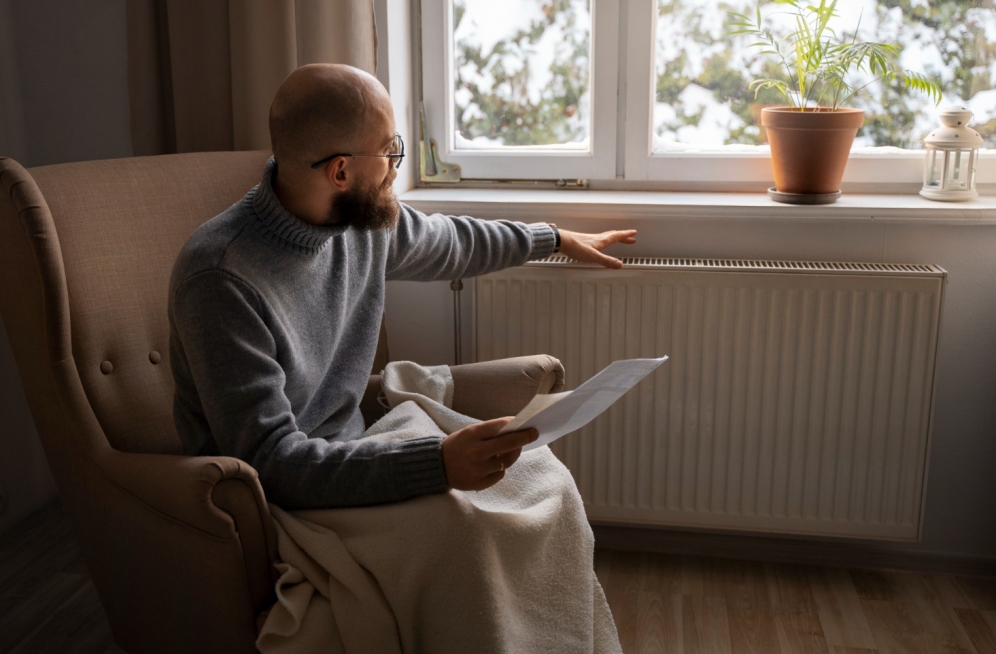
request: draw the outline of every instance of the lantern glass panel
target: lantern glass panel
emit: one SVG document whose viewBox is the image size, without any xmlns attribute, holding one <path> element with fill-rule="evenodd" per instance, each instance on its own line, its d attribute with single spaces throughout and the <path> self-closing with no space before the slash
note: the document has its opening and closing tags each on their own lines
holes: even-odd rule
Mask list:
<svg viewBox="0 0 996 654">
<path fill-rule="evenodd" d="M 960 149 L 958 150 L 952 150 L 947 152 L 947 176 L 944 186 L 945 190 L 963 190 L 969 188 L 969 180 L 971 176 L 972 162 L 971 149 Z"/>
<path fill-rule="evenodd" d="M 941 183 L 944 166 L 944 157 L 943 152 L 933 149 L 928 149 L 926 155 L 924 185 L 927 187 L 940 187 Z"/>
</svg>

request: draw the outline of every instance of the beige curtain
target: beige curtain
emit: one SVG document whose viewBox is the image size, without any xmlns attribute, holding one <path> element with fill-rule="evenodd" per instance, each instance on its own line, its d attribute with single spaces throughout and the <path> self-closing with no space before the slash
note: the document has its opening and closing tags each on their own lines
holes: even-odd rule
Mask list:
<svg viewBox="0 0 996 654">
<path fill-rule="evenodd" d="M 267 115 L 273 95 L 286 76 L 298 66 L 310 63 L 346 63 L 375 74 L 377 41 L 372 0 L 127 0 L 128 69 L 133 149 L 135 155 L 199 151 L 269 149 Z"/>
</svg>

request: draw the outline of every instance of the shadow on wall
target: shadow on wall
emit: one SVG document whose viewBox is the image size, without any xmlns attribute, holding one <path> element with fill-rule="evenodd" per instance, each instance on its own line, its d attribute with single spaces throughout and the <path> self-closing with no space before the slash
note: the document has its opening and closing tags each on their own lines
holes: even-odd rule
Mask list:
<svg viewBox="0 0 996 654">
<path fill-rule="evenodd" d="M 132 156 L 127 79 L 127 41 L 125 3 L 119 0 L 93 0 L 84 4 L 67 0 L 0 0 L 0 156 L 12 157 L 27 167 L 74 161 Z M 31 417 L 6 335 L 0 323 L 0 532 L 55 497 L 56 489 Z"/>
<path fill-rule="evenodd" d="M 4 328 L 0 322 L 0 533 L 41 506 L 55 498 L 56 488 L 31 416 Z"/>
<path fill-rule="evenodd" d="M 14 158 L 27 167 L 74 161 L 132 156 L 127 78 L 127 41 L 125 3 L 118 0 L 93 0 L 83 3 L 66 0 L 0 0 L 0 155 Z"/>
</svg>

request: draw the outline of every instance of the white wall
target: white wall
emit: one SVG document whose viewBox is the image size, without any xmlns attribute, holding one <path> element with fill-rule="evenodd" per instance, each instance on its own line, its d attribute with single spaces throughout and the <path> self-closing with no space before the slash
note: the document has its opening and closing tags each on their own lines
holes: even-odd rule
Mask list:
<svg viewBox="0 0 996 654">
<path fill-rule="evenodd" d="M 556 222 L 560 228 L 591 232 L 628 228 L 639 229 L 638 244 L 608 250 L 621 255 L 923 263 L 939 264 L 949 272 L 938 356 L 936 399 L 922 543 L 890 546 L 906 550 L 996 558 L 996 278 L 996 225 L 936 225 L 861 219 L 751 219 L 685 218 L 665 215 L 628 220 L 616 217 L 568 219 L 558 215 Z M 391 283 L 387 309 L 391 357 L 436 364 L 452 362 L 452 306 L 448 284 Z M 545 218 L 506 210 L 486 214 L 486 218 L 507 218 L 531 222 Z M 471 294 L 465 292 L 464 305 L 472 302 Z"/>
<path fill-rule="evenodd" d="M 385 312 L 387 325 L 389 353 L 391 360 L 412 360 L 424 365 L 451 365 L 455 363 L 454 346 L 453 293 L 448 282 L 388 282 L 387 287 Z M 465 318 L 463 334 L 468 335 L 471 321 L 466 309 L 471 306 L 471 296 L 466 283 L 462 298 Z M 469 342 L 464 338 L 464 363 L 472 361 Z"/>
</svg>

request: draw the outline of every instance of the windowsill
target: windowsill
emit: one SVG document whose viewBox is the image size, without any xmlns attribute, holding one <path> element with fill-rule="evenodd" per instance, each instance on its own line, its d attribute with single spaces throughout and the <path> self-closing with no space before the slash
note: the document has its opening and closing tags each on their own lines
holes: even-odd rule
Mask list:
<svg viewBox="0 0 996 654">
<path fill-rule="evenodd" d="M 969 202 L 934 202 L 917 195 L 844 194 L 835 204 L 816 206 L 788 205 L 775 202 L 762 193 L 695 193 L 627 191 L 450 188 L 415 188 L 401 194 L 398 199 L 422 211 L 471 215 L 489 218 L 511 213 L 533 214 L 538 219 L 553 222 L 563 217 L 607 218 L 657 217 L 745 219 L 872 220 L 876 221 L 975 225 L 996 223 L 996 196 L 984 196 Z"/>
</svg>

